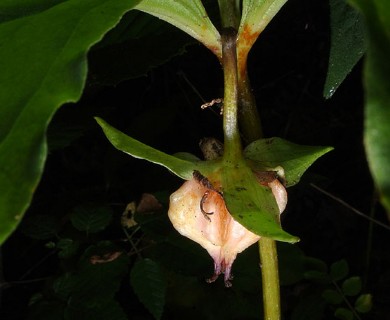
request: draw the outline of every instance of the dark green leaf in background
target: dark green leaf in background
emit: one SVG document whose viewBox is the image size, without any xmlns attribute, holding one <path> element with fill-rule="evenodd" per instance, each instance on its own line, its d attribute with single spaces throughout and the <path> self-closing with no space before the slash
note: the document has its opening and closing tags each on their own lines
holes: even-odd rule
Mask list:
<svg viewBox="0 0 390 320">
<path fill-rule="evenodd" d="M 34 239 L 45 240 L 55 237 L 59 229 L 60 225 L 58 220 L 52 215 L 37 215 L 35 216 L 31 216 L 24 220 L 21 226 L 21 231 L 26 235 Z"/>
<path fill-rule="evenodd" d="M 353 320 L 354 317 L 352 312 L 349 310 L 345 308 L 337 308 L 334 314 L 337 319 L 346 320 Z"/>
<path fill-rule="evenodd" d="M 339 304 L 343 301 L 343 297 L 338 291 L 331 289 L 327 289 L 322 293 L 322 297 L 329 303 L 334 304 L 336 305 Z"/>
<path fill-rule="evenodd" d="M 365 131 L 364 138 L 367 157 L 370 169 L 376 185 L 378 187 L 382 203 L 386 209 L 390 219 L 390 138 L 390 41 L 390 1 L 386 0 L 374 0 L 370 1 L 362 0 L 350 0 L 350 2 L 355 4 L 364 14 L 368 31 L 369 44 L 365 61 L 364 72 L 364 84 L 366 93 L 365 118 Z"/>
<path fill-rule="evenodd" d="M 50 5 L 41 0 L 32 6 L 33 2 L 24 0 L 0 2 L 1 23 L 0 28 L 0 118 L 2 122 L 0 128 L 0 243 L 4 242 L 16 227 L 30 203 L 33 194 L 41 176 L 47 153 L 47 148 L 45 134 L 47 126 L 54 113 L 62 104 L 76 101 L 80 98 L 87 72 L 86 55 L 91 46 L 101 40 L 104 34 L 118 23 L 122 15 L 136 4 L 137 0 L 116 1 L 112 0 L 71 0 Z"/>
<path fill-rule="evenodd" d="M 131 284 L 135 292 L 140 300 L 156 319 L 160 319 L 164 308 L 167 283 L 161 269 L 157 263 L 149 259 L 144 259 L 137 262 L 133 267 L 131 271 L 130 278 Z"/>
<path fill-rule="evenodd" d="M 115 255 L 119 250 L 109 242 L 101 242 L 96 245 L 88 247 L 83 255 L 75 272 L 64 274 L 55 281 L 53 285 L 53 289 L 59 299 L 66 301 L 65 319 L 79 319 L 83 314 L 88 319 L 126 319 L 122 310 L 119 305 L 115 300 L 115 295 L 121 284 L 122 279 L 128 271 L 128 258 L 125 254 Z M 116 259 L 106 259 L 110 256 Z M 100 256 L 100 259 L 95 258 Z"/>
<path fill-rule="evenodd" d="M 330 276 L 331 276 L 333 281 L 338 281 L 345 278 L 348 275 L 349 271 L 349 267 L 347 261 L 344 259 L 342 259 L 332 264 L 330 268 Z"/>
<path fill-rule="evenodd" d="M 330 98 L 334 93 L 366 51 L 365 28 L 364 22 L 361 15 L 358 11 L 347 4 L 345 0 L 330 0 L 330 16 L 331 36 L 330 51 L 327 76 L 324 88 L 323 94 L 325 98 Z"/>
<path fill-rule="evenodd" d="M 347 296 L 354 296 L 360 293 L 360 292 L 362 288 L 362 281 L 360 277 L 356 276 L 352 277 L 351 277 L 345 280 L 342 285 L 342 289 L 343 293 Z"/>
<path fill-rule="evenodd" d="M 89 79 L 92 84 L 107 85 L 116 85 L 120 82 L 129 79 L 145 75 L 148 70 L 164 63 L 168 60 L 177 55 L 183 54 L 187 45 L 195 42 L 195 40 L 169 24 L 150 15 L 134 10 L 125 15 L 119 25 L 105 36 L 105 38 L 94 47 L 89 54 Z"/>
<path fill-rule="evenodd" d="M 79 242 L 72 239 L 64 238 L 65 239 L 60 239 L 57 244 L 57 248 L 60 250 L 58 254 L 59 257 L 65 259 L 70 257 L 74 255 L 77 251 L 80 245 L 80 243 Z"/>
<path fill-rule="evenodd" d="M 111 222 L 113 213 L 109 207 L 89 205 L 84 205 L 82 206 L 76 207 L 71 215 L 71 221 L 73 225 L 76 229 L 80 231 L 84 231 L 88 234 L 97 232 L 103 230 Z"/>
<path fill-rule="evenodd" d="M 357 299 L 354 306 L 357 312 L 358 311 L 360 313 L 366 313 L 370 311 L 372 307 L 372 295 L 370 294 L 361 294 Z"/>
</svg>

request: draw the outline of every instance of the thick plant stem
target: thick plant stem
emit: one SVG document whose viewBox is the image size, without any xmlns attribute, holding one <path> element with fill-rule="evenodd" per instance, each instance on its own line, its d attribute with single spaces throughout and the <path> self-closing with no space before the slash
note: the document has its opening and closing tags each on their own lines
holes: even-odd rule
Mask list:
<svg viewBox="0 0 390 320">
<path fill-rule="evenodd" d="M 264 320 L 277 320 L 281 319 L 280 304 L 280 293 L 278 267 L 278 259 L 277 255 L 276 242 L 271 239 L 262 237 L 258 242 L 259 246 L 260 258 L 262 269 L 262 282 L 263 294 L 264 316 Z M 252 93 L 247 72 L 246 61 L 246 56 L 244 57 L 239 57 L 238 66 L 238 91 L 239 115 L 240 126 L 246 143 L 250 143 L 263 137 L 259 113 L 257 110 L 256 103 Z"/>
<path fill-rule="evenodd" d="M 259 241 L 259 248 L 261 265 L 262 277 L 263 298 L 264 312 L 264 320 L 278 320 L 281 318 L 280 301 L 280 291 L 279 282 L 278 263 L 276 245 L 275 241 L 271 239 L 262 237 Z"/>
<path fill-rule="evenodd" d="M 238 121 L 237 117 L 239 116 L 240 127 L 243 133 L 244 139 L 247 144 L 263 137 L 260 118 L 251 89 L 247 71 L 247 52 L 245 55 L 237 56 L 236 43 L 236 34 L 229 28 L 222 31 L 222 63 L 224 70 L 224 86 L 225 90 L 224 99 L 224 116 L 223 120 L 225 149 L 224 156 L 225 160 L 237 158 L 237 152 L 241 153 L 241 145 L 238 127 Z M 281 320 L 280 303 L 280 295 L 277 252 L 275 241 L 271 239 L 262 237 L 259 241 L 259 247 L 262 277 L 264 320 Z M 219 0 L 222 24 L 225 27 L 235 27 L 237 22 L 234 19 L 235 10 L 234 6 L 237 1 L 231 0 Z M 239 115 L 237 110 L 239 107 Z"/>
<path fill-rule="evenodd" d="M 221 17 L 221 21 L 223 28 L 231 28 L 238 29 L 238 28 L 240 21 L 240 2 L 236 0 L 218 0 L 219 8 L 220 6 Z"/>
<path fill-rule="evenodd" d="M 237 100 L 238 96 L 237 89 L 237 79 L 238 81 L 237 70 L 236 43 L 236 33 L 234 28 L 224 28 L 221 35 L 222 45 L 222 62 L 224 73 L 224 105 L 223 118 L 224 140 L 224 161 L 236 162 L 237 160 L 242 158 L 242 151 L 240 137 L 238 127 Z"/>
<path fill-rule="evenodd" d="M 248 144 L 254 141 L 259 139 L 263 137 L 259 113 L 258 112 L 255 99 L 252 92 L 248 75 L 246 61 L 246 57 L 238 57 L 238 95 L 239 117 L 239 123 L 243 138 L 245 143 Z"/>
</svg>

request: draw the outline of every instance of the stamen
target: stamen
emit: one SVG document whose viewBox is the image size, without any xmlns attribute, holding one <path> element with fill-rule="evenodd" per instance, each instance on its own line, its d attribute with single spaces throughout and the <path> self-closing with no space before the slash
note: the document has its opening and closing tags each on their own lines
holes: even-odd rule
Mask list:
<svg viewBox="0 0 390 320">
<path fill-rule="evenodd" d="M 200 203 L 200 209 L 203 214 L 205 218 L 211 222 L 210 216 L 209 218 L 208 215 L 211 215 L 215 213 L 213 212 L 206 212 L 203 207 L 205 202 L 206 201 L 208 196 L 210 192 L 211 191 L 206 191 L 202 197 Z"/>
</svg>

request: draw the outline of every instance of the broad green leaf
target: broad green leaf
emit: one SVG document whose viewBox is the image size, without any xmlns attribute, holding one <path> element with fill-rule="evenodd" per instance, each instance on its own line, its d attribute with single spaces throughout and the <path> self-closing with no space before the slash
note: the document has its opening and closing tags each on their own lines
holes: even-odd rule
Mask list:
<svg viewBox="0 0 390 320">
<path fill-rule="evenodd" d="M 326 99 L 330 98 L 363 55 L 366 49 L 365 32 L 364 22 L 360 13 L 355 9 L 349 6 L 345 0 L 330 0 L 330 17 L 331 37 L 329 61 L 327 74 L 323 94 Z"/>
<path fill-rule="evenodd" d="M 277 240 L 294 243 L 300 240 L 281 229 L 279 222 L 279 210 L 275 198 L 272 193 L 271 189 L 260 185 L 256 179 L 250 168 L 245 165 L 237 165 L 229 166 L 225 165 L 222 169 L 221 178 L 223 190 L 223 196 L 227 207 L 234 219 L 251 231 L 256 234 Z"/>
<path fill-rule="evenodd" d="M 354 306 L 356 311 L 357 311 L 360 313 L 365 313 L 369 312 L 372 308 L 372 295 L 370 294 L 361 294 L 357 299 Z"/>
<path fill-rule="evenodd" d="M 343 279 L 347 276 L 349 272 L 349 268 L 348 264 L 346 260 L 342 259 L 332 264 L 330 268 L 330 276 L 331 276 L 333 281 L 338 281 Z"/>
<path fill-rule="evenodd" d="M 370 1 L 360 0 L 351 0 L 351 2 L 357 5 L 364 14 L 368 31 L 369 44 L 365 61 L 364 72 L 364 83 L 366 96 L 365 109 L 365 125 L 364 140 L 369 166 L 375 183 L 379 190 L 382 203 L 386 209 L 390 219 L 390 138 L 390 96 L 390 1 L 386 0 L 374 0 Z"/>
<path fill-rule="evenodd" d="M 142 0 L 135 8 L 155 16 L 177 27 L 199 41 L 212 51 L 218 58 L 222 58 L 222 51 L 220 39 L 220 35 L 210 20 L 201 1 L 202 0 L 194 0 L 190 1 L 186 0 Z"/>
<path fill-rule="evenodd" d="M 243 0 L 242 9 L 242 17 L 238 32 L 237 47 L 238 56 L 241 57 L 242 55 L 246 56 L 259 35 L 265 28 L 280 9 L 288 0 Z"/>
<path fill-rule="evenodd" d="M 76 101 L 80 98 L 86 78 L 87 68 L 86 59 L 89 48 L 100 40 L 106 32 L 118 23 L 122 15 L 136 4 L 138 0 L 117 1 L 113 0 L 70 0 L 49 5 L 43 1 L 36 2 L 21 0 L 7 1 L 0 2 L 1 19 L 0 28 L 0 85 L 1 89 L 0 100 L 0 212 L 0 245 L 14 231 L 29 205 L 42 173 L 47 153 L 45 133 L 48 124 L 54 113 L 62 104 Z"/>
<path fill-rule="evenodd" d="M 192 178 L 193 171 L 198 169 L 195 163 L 190 161 L 181 159 L 177 157 L 166 154 L 142 143 L 128 136 L 111 126 L 103 120 L 97 117 L 96 120 L 103 130 L 108 140 L 112 143 L 114 147 L 136 158 L 143 159 L 163 166 L 181 178 L 188 180 Z"/>
<path fill-rule="evenodd" d="M 356 276 L 352 277 L 351 277 L 345 280 L 342 285 L 342 289 L 343 293 L 347 296 L 355 296 L 360 293 L 360 292 L 362 288 L 362 281 L 360 277 Z"/>
<path fill-rule="evenodd" d="M 131 271 L 130 278 L 132 287 L 140 300 L 153 315 L 155 319 L 160 319 L 163 312 L 165 301 L 165 296 L 167 284 L 164 276 L 158 264 L 152 260 L 148 259 L 143 259 L 135 264 Z"/>
<path fill-rule="evenodd" d="M 89 205 L 84 205 L 75 208 L 70 218 L 73 225 L 76 229 L 80 231 L 84 231 L 88 234 L 91 233 L 95 233 L 102 230 L 109 225 L 112 219 L 112 210 L 108 207 L 101 207 Z"/>
<path fill-rule="evenodd" d="M 334 149 L 330 147 L 314 146 L 306 146 L 295 144 L 280 138 L 274 137 L 276 138 L 263 139 L 255 141 L 246 147 L 244 153 L 245 157 L 258 163 L 260 171 L 268 168 L 270 170 L 280 165 L 284 170 L 285 174 L 286 184 L 288 187 L 297 184 L 303 174 L 313 162 L 326 153 Z"/>
</svg>

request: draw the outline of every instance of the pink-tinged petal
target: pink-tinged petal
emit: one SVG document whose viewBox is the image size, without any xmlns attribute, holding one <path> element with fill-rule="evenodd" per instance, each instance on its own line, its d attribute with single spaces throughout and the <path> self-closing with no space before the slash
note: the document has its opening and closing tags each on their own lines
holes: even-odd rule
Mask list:
<svg viewBox="0 0 390 320">
<path fill-rule="evenodd" d="M 285 188 L 281 182 L 277 179 L 276 179 L 271 182 L 267 184 L 271 189 L 279 208 L 280 214 L 285 210 L 287 203 L 288 199 L 287 192 Z"/>
</svg>

